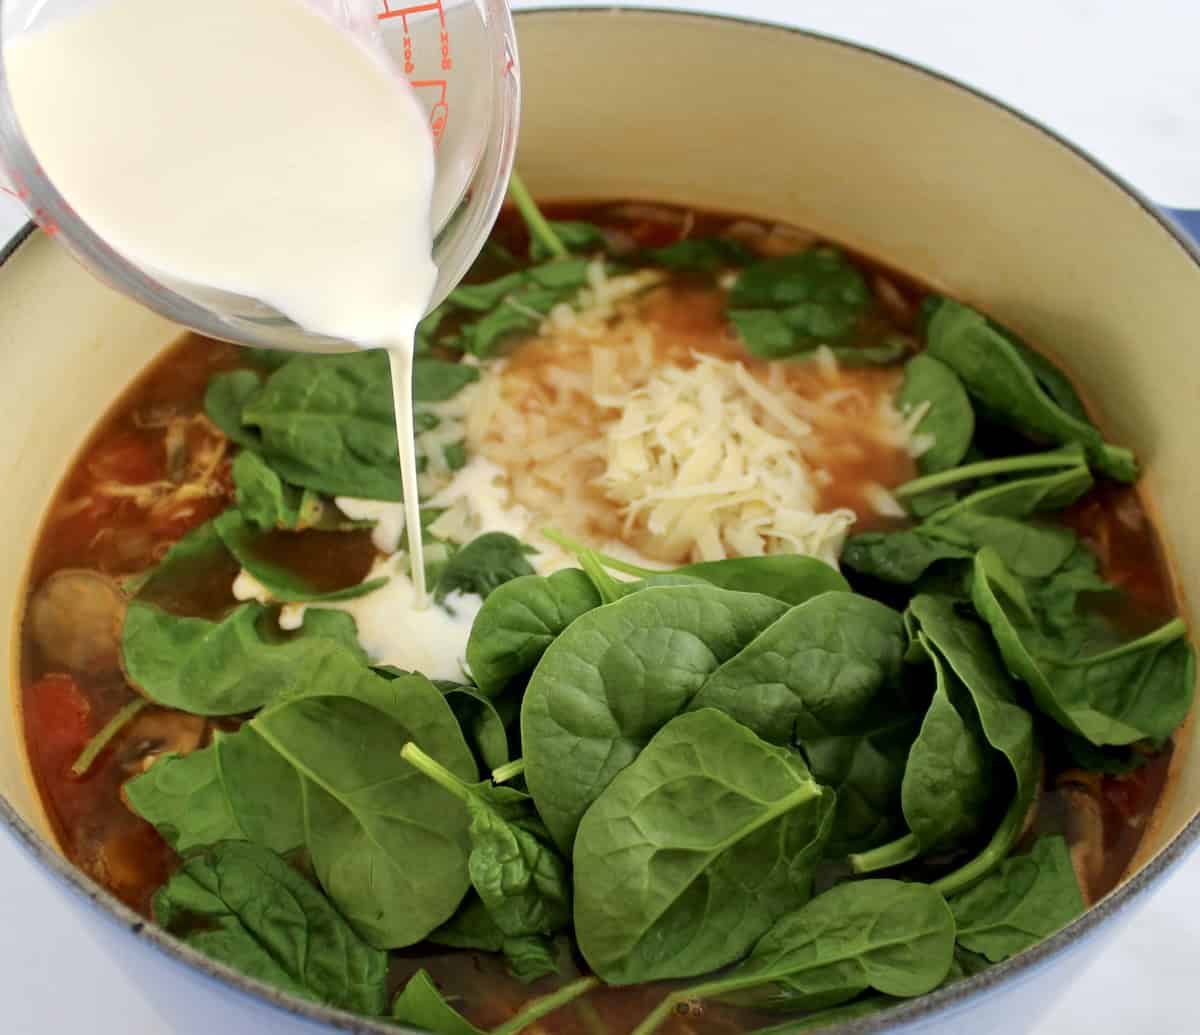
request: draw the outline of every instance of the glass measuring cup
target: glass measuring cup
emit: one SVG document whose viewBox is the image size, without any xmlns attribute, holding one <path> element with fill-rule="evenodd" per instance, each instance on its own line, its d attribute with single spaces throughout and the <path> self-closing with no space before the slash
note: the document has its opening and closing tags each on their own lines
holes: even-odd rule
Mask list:
<svg viewBox="0 0 1200 1035">
<path fill-rule="evenodd" d="M 464 275 L 482 248 L 504 198 L 515 152 L 519 117 L 520 88 L 515 37 L 507 0 L 307 0 L 333 16 L 348 32 L 375 33 L 427 112 L 436 148 L 436 178 L 432 213 L 435 236 L 433 256 L 439 275 L 431 306 L 440 302 Z M 4 42 L 106 0 L 0 0 L 0 159 L 9 189 L 25 206 L 35 221 L 101 280 L 170 319 L 212 337 L 260 347 L 313 352 L 349 351 L 350 343 L 306 331 L 264 302 L 236 293 L 158 275 L 135 264 L 99 236 L 74 211 L 42 169 L 17 120 L 3 61 Z"/>
</svg>

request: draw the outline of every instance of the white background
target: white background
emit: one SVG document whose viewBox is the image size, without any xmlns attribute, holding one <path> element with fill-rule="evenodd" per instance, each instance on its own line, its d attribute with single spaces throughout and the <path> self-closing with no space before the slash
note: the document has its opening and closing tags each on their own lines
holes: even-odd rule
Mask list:
<svg viewBox="0 0 1200 1035">
<path fill-rule="evenodd" d="M 885 48 L 970 82 L 1023 109 L 1082 144 L 1158 202 L 1200 209 L 1200 9 L 1196 0 L 828 0 L 753 0 L 683 3 L 662 0 L 650 6 L 709 9 L 804 26 Z M 0 833 L 0 1031 L 8 1035 L 55 1035 L 85 1031 L 126 1035 L 184 1035 L 201 1016 L 210 1032 L 222 1018 L 221 990 L 179 968 L 155 966 L 151 980 L 140 980 L 141 950 L 90 916 L 55 882 L 39 871 L 12 839 Z M 1197 1031 L 1195 985 L 1200 969 L 1200 858 L 1194 858 L 1132 922 L 1036 1028 L 1036 1035 L 1192 1035 Z M 273 1035 L 298 1030 L 281 1015 L 263 1014 L 254 1021 L 221 1023 L 221 1035 Z M 24 219 L 14 203 L 0 197 L 0 239 L 8 237 Z"/>
</svg>

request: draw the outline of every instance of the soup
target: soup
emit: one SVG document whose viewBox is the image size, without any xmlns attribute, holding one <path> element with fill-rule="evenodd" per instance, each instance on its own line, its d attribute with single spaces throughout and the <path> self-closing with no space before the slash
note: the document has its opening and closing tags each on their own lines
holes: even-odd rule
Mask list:
<svg viewBox="0 0 1200 1035">
<path fill-rule="evenodd" d="M 52 501 L 32 564 L 23 640 L 20 705 L 33 774 L 65 854 L 120 898 L 212 957 L 301 996 L 433 1030 L 736 1032 L 865 1013 L 974 973 L 1048 936 L 1119 883 L 1164 790 L 1174 733 L 1190 707 L 1194 665 L 1128 451 L 1105 441 L 1061 371 L 969 307 L 794 229 L 664 206 L 607 203 L 548 207 L 549 229 L 506 211 L 471 279 L 422 325 L 413 385 L 431 609 L 419 611 L 407 580 L 387 363 L 377 354 L 290 358 L 187 337 L 151 366 L 96 428 Z M 912 950 L 893 956 L 878 930 L 894 931 Z"/>
</svg>

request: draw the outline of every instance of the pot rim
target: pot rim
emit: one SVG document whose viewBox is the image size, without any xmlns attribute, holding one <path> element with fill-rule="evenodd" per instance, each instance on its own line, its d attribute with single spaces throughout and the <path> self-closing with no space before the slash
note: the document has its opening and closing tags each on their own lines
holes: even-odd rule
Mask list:
<svg viewBox="0 0 1200 1035">
<path fill-rule="evenodd" d="M 1037 968 L 1089 938 L 1099 927 L 1144 898 L 1200 843 L 1200 813 L 1199 809 L 1179 833 L 1134 874 L 1061 931 L 1017 955 L 974 976 L 896 1006 L 825 1029 L 837 1035 L 869 1035 L 897 1031 L 971 1007 L 997 986 L 1018 984 L 1032 977 Z M 416 1030 L 382 1019 L 371 1019 L 288 994 L 209 958 L 142 917 L 66 859 L 19 815 L 6 797 L 0 793 L 0 825 L 8 828 L 35 859 L 106 915 L 172 959 L 189 966 L 211 980 L 219 981 L 247 997 L 267 1002 L 289 1014 L 357 1035 L 422 1035 Z M 1123 192 L 1154 220 L 1200 269 L 1200 248 L 1158 205 L 1095 156 L 1026 113 L 965 82 L 881 49 L 836 36 L 764 19 L 699 10 L 613 6 L 540 6 L 516 11 L 517 26 L 533 18 L 605 14 L 634 18 L 691 20 L 749 26 L 806 38 L 876 57 L 970 95 L 1011 116 L 1073 154 Z M 0 250 L 1 267 L 30 239 L 37 225 L 29 221 Z"/>
</svg>

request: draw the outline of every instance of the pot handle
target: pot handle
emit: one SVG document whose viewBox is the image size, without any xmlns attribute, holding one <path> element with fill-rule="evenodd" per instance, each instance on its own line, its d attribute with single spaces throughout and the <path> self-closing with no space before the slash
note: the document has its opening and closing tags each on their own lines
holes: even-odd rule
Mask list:
<svg viewBox="0 0 1200 1035">
<path fill-rule="evenodd" d="M 1178 227 L 1190 236 L 1196 243 L 1200 245 L 1200 209 L 1182 209 L 1163 206 L 1162 211 L 1170 217 Z"/>
</svg>

